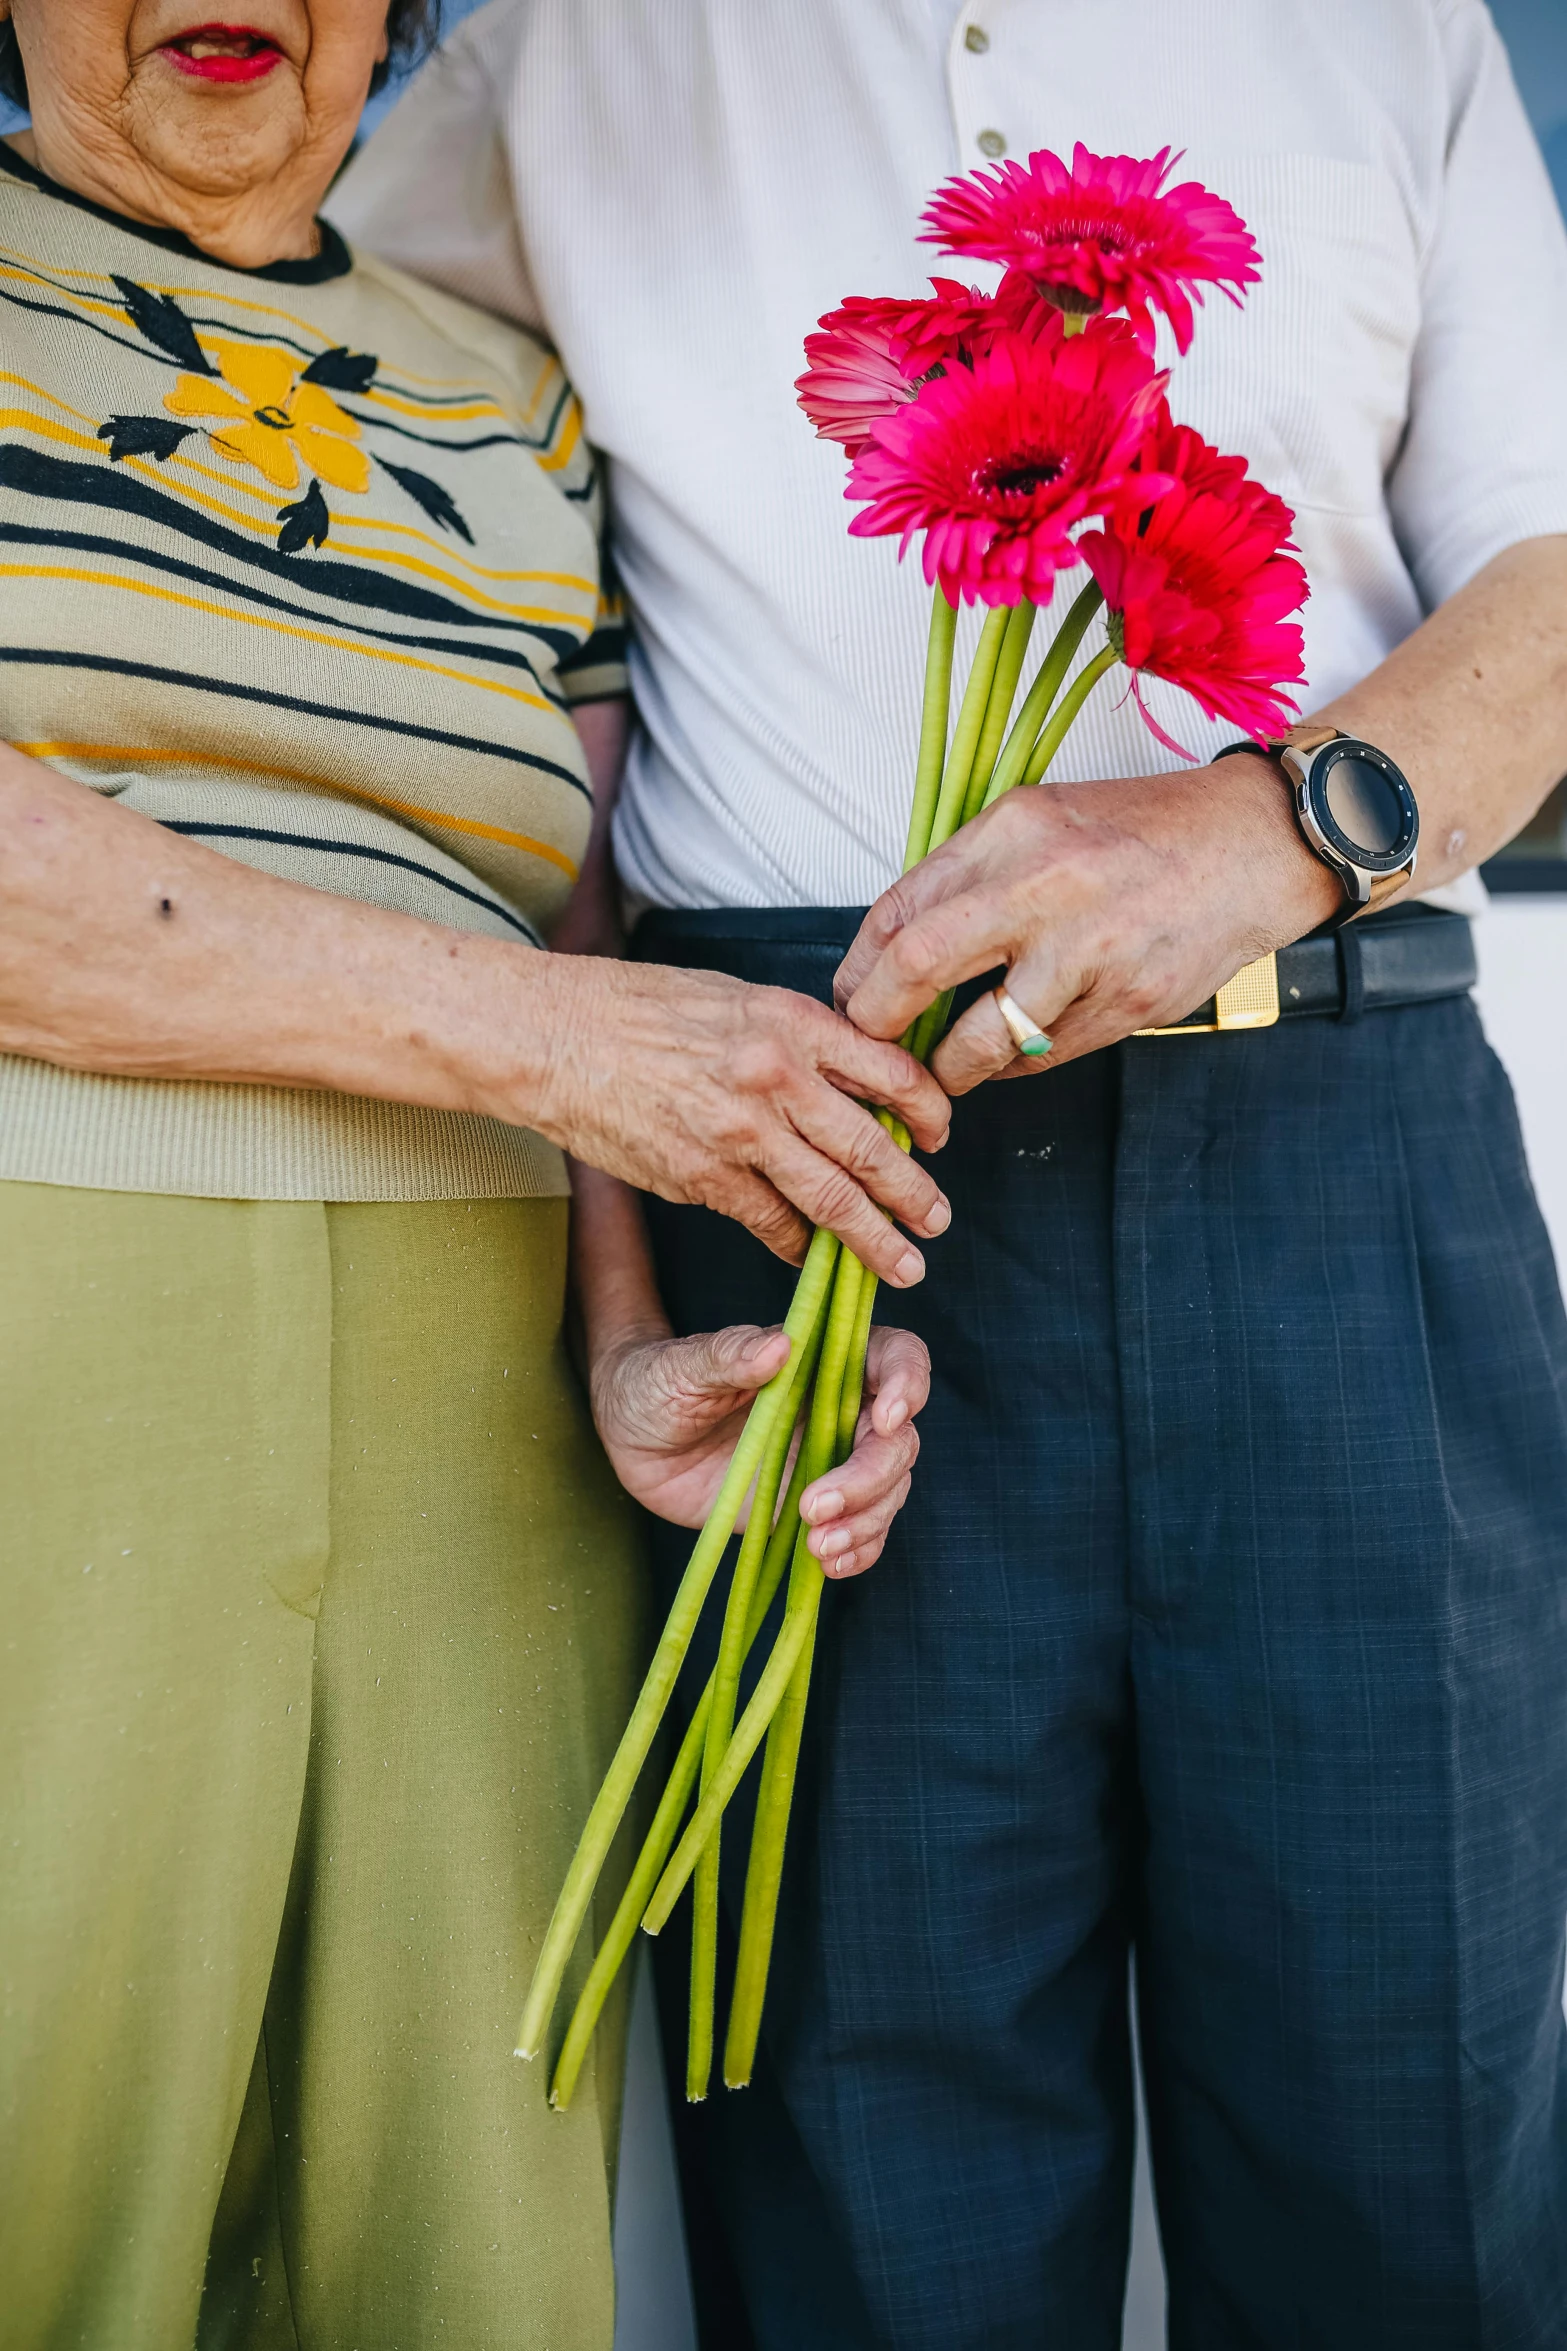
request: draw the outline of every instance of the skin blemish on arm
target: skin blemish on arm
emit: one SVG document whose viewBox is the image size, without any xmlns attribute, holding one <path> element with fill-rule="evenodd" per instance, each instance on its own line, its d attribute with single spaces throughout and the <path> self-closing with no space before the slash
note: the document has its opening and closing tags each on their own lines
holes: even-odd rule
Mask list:
<svg viewBox="0 0 1567 2351">
<path fill-rule="evenodd" d="M 174 905 L 172 900 L 166 896 L 159 899 L 158 911 L 160 919 L 171 919 L 174 913 Z"/>
</svg>

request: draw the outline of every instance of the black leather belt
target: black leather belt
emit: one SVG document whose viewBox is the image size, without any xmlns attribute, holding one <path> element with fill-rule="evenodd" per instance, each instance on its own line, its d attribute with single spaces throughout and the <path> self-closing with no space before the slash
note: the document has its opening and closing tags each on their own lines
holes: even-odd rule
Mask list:
<svg viewBox="0 0 1567 2351">
<path fill-rule="evenodd" d="M 1366 1013 L 1467 995 L 1477 977 L 1472 928 L 1467 916 L 1416 903 L 1394 906 L 1329 934 L 1314 934 L 1280 950 L 1274 960 L 1279 1018 L 1324 1017 L 1354 1020 Z M 637 923 L 630 951 L 636 959 L 728 971 L 738 977 L 782 985 L 830 1002 L 833 974 L 863 921 L 863 908 L 652 910 Z M 1218 1028 L 1221 1007 L 1211 1000 L 1161 1035 Z M 972 1001 L 995 974 L 960 991 L 960 1001 Z M 1242 1016 L 1226 1026 L 1267 1025 L 1263 1018 Z"/>
</svg>

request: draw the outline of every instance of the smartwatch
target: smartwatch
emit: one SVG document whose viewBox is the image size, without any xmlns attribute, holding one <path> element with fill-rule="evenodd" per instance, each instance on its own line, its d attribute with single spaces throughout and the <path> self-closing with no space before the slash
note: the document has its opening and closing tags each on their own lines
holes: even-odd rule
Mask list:
<svg viewBox="0 0 1567 2351">
<path fill-rule="evenodd" d="M 1265 746 L 1252 742 L 1228 745 L 1220 756 L 1239 751 L 1264 752 L 1282 765 L 1290 785 L 1297 820 L 1310 848 L 1339 878 L 1346 899 L 1333 928 L 1375 910 L 1407 885 L 1415 869 L 1419 830 L 1419 808 L 1406 777 L 1388 755 L 1367 742 L 1320 723 L 1305 722 Z"/>
</svg>

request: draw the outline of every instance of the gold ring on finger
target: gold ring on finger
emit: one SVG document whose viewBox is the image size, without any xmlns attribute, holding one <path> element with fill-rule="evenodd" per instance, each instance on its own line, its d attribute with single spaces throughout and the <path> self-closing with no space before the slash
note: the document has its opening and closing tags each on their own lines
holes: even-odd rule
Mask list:
<svg viewBox="0 0 1567 2351">
<path fill-rule="evenodd" d="M 1029 1058 L 1042 1057 L 1050 1052 L 1053 1040 L 1039 1027 L 1008 992 L 1004 984 L 997 983 L 992 991 L 993 998 L 1018 1053 Z"/>
</svg>

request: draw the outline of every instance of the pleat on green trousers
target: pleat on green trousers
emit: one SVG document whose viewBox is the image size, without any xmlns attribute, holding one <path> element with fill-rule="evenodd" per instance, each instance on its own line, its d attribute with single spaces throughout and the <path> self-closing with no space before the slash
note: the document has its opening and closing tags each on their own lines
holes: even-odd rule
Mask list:
<svg viewBox="0 0 1567 2351">
<path fill-rule="evenodd" d="M 609 2217 L 622 2049 L 612 2030 L 569 2115 L 548 2110 L 545 2072 L 511 2056 L 515 2019 L 560 1876 L 634 1690 L 644 1628 L 631 1518 L 599 1452 L 561 1345 L 566 1206 L 562 1201 L 346 1205 L 222 1202 L 0 1184 L 0 2336 L 12 2351 L 479 2351 L 608 2351 L 614 2326 Z"/>
</svg>

